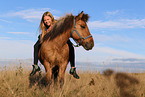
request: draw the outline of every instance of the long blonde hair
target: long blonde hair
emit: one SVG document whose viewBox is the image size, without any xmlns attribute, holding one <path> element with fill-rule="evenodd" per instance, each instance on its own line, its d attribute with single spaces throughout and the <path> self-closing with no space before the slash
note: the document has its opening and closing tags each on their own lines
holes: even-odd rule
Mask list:
<svg viewBox="0 0 145 97">
<path fill-rule="evenodd" d="M 40 36 L 42 40 L 43 36 L 48 32 L 46 30 L 45 32 L 46 26 L 44 24 L 44 16 L 49 16 L 52 20 L 52 24 L 54 24 L 55 20 L 53 16 L 50 12 L 48 12 L 48 11 L 44 13 L 41 20 L 39 27 L 39 33 L 42 33 L 42 35 Z"/>
</svg>

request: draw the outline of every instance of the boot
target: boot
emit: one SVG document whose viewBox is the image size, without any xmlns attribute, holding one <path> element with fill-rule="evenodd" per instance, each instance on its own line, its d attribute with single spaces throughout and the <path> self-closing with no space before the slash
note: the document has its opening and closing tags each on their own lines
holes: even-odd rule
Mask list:
<svg viewBox="0 0 145 97">
<path fill-rule="evenodd" d="M 76 68 L 72 68 L 72 66 L 69 73 L 72 75 L 73 75 L 74 78 L 79 79 L 79 77 L 76 72 Z"/>
<path fill-rule="evenodd" d="M 30 76 L 37 74 L 35 73 L 39 71 L 40 71 L 40 67 L 37 65 L 32 65 L 33 67 L 33 69 L 31 73 L 30 72 Z"/>
</svg>

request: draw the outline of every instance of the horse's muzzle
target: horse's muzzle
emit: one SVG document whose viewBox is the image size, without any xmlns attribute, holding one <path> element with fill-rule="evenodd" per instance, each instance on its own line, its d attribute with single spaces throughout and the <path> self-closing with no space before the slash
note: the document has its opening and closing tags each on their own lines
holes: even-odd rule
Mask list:
<svg viewBox="0 0 145 97">
<path fill-rule="evenodd" d="M 91 50 L 93 48 L 94 44 L 94 42 L 88 42 L 90 43 L 86 42 L 85 45 L 85 49 L 87 50 Z"/>
</svg>

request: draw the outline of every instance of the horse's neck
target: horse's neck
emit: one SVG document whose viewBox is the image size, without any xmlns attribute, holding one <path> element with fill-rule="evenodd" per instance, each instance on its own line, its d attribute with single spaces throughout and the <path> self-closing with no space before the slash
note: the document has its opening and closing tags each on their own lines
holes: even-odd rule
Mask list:
<svg viewBox="0 0 145 97">
<path fill-rule="evenodd" d="M 54 45 L 55 43 L 58 48 L 62 48 L 67 42 L 70 37 L 70 31 L 69 31 L 67 32 L 66 32 L 60 35 L 53 40 L 54 41 Z"/>
</svg>

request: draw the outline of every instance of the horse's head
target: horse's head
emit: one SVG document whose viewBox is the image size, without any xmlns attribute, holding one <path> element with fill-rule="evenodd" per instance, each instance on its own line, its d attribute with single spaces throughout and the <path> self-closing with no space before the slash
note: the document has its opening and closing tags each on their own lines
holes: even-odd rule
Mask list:
<svg viewBox="0 0 145 97">
<path fill-rule="evenodd" d="M 89 17 L 88 15 L 83 13 L 83 10 L 79 15 L 74 18 L 74 26 L 73 30 L 71 34 L 71 37 L 79 44 L 77 45 L 81 45 L 87 50 L 91 50 L 92 49 L 94 45 L 94 41 L 91 34 L 90 33 L 88 27 L 86 23 Z"/>
</svg>

